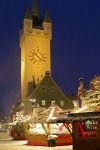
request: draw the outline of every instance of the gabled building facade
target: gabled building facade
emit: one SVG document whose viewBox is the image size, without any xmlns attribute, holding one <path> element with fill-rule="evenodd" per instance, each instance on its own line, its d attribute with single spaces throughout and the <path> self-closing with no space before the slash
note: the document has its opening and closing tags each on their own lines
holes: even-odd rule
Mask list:
<svg viewBox="0 0 100 150">
<path fill-rule="evenodd" d="M 31 109 L 31 110 L 35 107 L 40 106 L 38 107 L 43 107 L 47 108 L 52 105 L 56 105 L 63 109 L 71 109 L 73 108 L 73 104 L 72 101 L 71 101 L 66 97 L 62 91 L 55 82 L 51 76 L 49 71 L 48 70 L 45 74 L 44 78 L 40 81 L 36 87 L 30 95 L 25 101 L 23 101 L 25 106 L 26 111 L 30 111 L 30 107 Z"/>
</svg>

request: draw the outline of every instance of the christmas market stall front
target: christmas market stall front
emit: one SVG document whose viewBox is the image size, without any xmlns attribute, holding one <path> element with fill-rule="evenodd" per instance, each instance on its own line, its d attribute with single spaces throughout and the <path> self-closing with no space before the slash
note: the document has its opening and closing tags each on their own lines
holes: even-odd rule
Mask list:
<svg viewBox="0 0 100 150">
<path fill-rule="evenodd" d="M 71 133 L 72 135 L 72 130 L 70 124 L 64 123 L 57 123 L 51 120 L 55 120 L 57 118 L 67 118 L 67 113 L 62 111 L 58 106 L 54 105 L 52 106 L 45 110 L 44 111 L 42 107 L 34 108 L 33 117 L 33 118 L 28 121 L 30 127 L 28 132 L 27 137 L 28 145 L 41 146 L 54 146 L 71 145 L 72 143 L 72 138 Z"/>
<path fill-rule="evenodd" d="M 85 112 L 83 113 L 76 113 L 68 114 L 68 118 L 62 119 L 58 119 L 57 118 L 56 123 L 61 122 L 71 122 L 72 124 L 72 129 L 73 145 L 73 150 L 90 150 L 88 149 L 93 150 L 100 150 L 100 112 Z"/>
<path fill-rule="evenodd" d="M 88 149 L 93 150 L 100 150 L 100 112 L 87 112 L 85 113 L 69 114 L 70 117 L 74 118 L 73 123 L 72 121 L 73 135 L 73 150 L 90 150 Z"/>
<path fill-rule="evenodd" d="M 10 136 L 15 140 L 26 140 L 26 136 L 29 128 L 29 123 L 28 125 L 27 120 L 28 120 L 32 117 L 27 115 L 25 116 L 23 112 L 24 111 L 19 111 L 21 112 L 17 112 L 13 119 L 13 121 L 7 125 L 10 127 L 9 132 Z"/>
</svg>

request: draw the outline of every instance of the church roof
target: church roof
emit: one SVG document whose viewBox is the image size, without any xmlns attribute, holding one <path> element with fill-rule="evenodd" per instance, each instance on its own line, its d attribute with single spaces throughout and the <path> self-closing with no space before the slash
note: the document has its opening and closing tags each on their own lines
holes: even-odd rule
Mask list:
<svg viewBox="0 0 100 150">
<path fill-rule="evenodd" d="M 38 0 L 33 0 L 32 8 L 32 12 L 33 24 L 33 28 L 39 29 L 43 29 L 42 24 L 42 20 L 39 13 L 38 2 Z"/>
<path fill-rule="evenodd" d="M 32 8 L 32 12 L 34 16 L 39 16 L 38 1 L 39 0 L 33 0 Z"/>
<path fill-rule="evenodd" d="M 41 18 L 39 11 L 38 4 L 38 0 L 33 0 L 32 6 L 32 10 L 27 9 L 25 12 L 24 17 L 24 19 L 32 19 L 33 21 L 33 28 L 38 29 L 44 30 L 43 29 L 43 21 L 46 22 L 51 23 L 51 19 L 49 15 L 48 10 L 45 10 L 44 19 Z"/>
<path fill-rule="evenodd" d="M 30 10 L 28 8 L 25 12 L 24 17 L 26 19 L 32 19 L 32 14 Z"/>
</svg>

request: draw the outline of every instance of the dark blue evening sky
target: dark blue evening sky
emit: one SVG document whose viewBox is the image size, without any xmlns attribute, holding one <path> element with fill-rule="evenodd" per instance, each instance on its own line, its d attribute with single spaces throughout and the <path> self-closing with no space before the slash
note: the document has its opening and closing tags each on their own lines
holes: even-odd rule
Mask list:
<svg viewBox="0 0 100 150">
<path fill-rule="evenodd" d="M 84 77 L 85 86 L 88 87 L 90 78 L 91 79 L 96 75 L 100 75 L 100 0 L 38 0 L 39 4 L 40 12 L 43 17 L 44 8 L 48 8 L 50 16 L 51 16 L 53 24 L 53 39 L 51 45 L 51 52 L 52 70 L 52 74 L 54 79 L 64 92 L 66 94 L 76 93 L 78 85 L 78 81 L 79 77 Z M 20 91 L 20 58 L 19 37 L 19 32 L 21 25 L 21 23 L 25 9 L 30 8 L 32 4 L 32 0 L 0 0 L 0 110 L 6 114 L 11 108 L 19 99 Z"/>
</svg>

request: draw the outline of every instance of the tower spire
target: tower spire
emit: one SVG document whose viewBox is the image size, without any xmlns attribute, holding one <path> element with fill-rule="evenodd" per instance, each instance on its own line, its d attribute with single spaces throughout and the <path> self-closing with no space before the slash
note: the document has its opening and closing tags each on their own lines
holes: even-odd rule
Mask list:
<svg viewBox="0 0 100 150">
<path fill-rule="evenodd" d="M 49 15 L 48 10 L 46 8 L 44 15 L 44 22 L 46 22 L 51 23 L 51 19 Z"/>
<path fill-rule="evenodd" d="M 35 16 L 39 16 L 39 11 L 38 4 L 38 0 L 33 0 L 32 9 L 33 15 Z"/>
<path fill-rule="evenodd" d="M 28 19 L 32 19 L 32 15 L 30 10 L 28 9 L 25 11 L 24 18 Z"/>
</svg>

